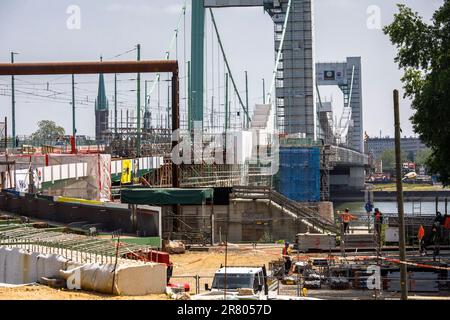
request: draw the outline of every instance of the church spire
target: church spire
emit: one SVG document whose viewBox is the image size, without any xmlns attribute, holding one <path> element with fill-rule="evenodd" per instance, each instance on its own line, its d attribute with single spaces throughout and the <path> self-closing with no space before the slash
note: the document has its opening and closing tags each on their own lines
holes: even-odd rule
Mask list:
<svg viewBox="0 0 450 320">
<path fill-rule="evenodd" d="M 99 111 L 108 110 L 108 100 L 107 100 L 105 87 L 104 76 L 105 75 L 101 74 L 99 76 L 99 81 L 98 94 L 96 102 L 96 110 Z M 101 55 L 100 59 L 101 63 L 103 61 L 103 57 Z"/>
</svg>

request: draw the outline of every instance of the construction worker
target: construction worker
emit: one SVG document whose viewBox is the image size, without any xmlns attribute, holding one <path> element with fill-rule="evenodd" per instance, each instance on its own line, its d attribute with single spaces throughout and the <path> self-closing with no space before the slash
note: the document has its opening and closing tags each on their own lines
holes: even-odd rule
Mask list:
<svg viewBox="0 0 450 320">
<path fill-rule="evenodd" d="M 378 237 L 380 237 L 381 239 L 382 229 L 383 219 L 383 215 L 378 208 L 376 208 L 374 214 L 374 219 L 375 229 L 377 233 Z"/>
<path fill-rule="evenodd" d="M 343 232 L 346 233 L 348 233 L 349 229 L 349 224 L 351 220 L 358 220 L 358 218 L 350 214 L 350 211 L 347 207 L 344 212 L 345 213 L 340 213 L 342 221 L 343 228 Z"/>
<path fill-rule="evenodd" d="M 440 254 L 439 246 L 440 244 L 442 233 L 442 228 L 445 220 L 441 213 L 442 212 L 437 211 L 436 216 L 432 226 L 430 239 L 429 242 L 434 244 L 434 257 L 435 257 Z"/>
<path fill-rule="evenodd" d="M 292 251 L 290 247 L 290 243 L 289 242 L 285 242 L 285 246 L 283 247 L 282 254 L 284 256 L 288 256 L 290 255 Z"/>
<path fill-rule="evenodd" d="M 419 253 L 422 255 L 426 255 L 426 249 L 424 243 L 425 230 L 423 226 L 421 224 L 418 231 L 418 235 L 419 247 Z"/>
<path fill-rule="evenodd" d="M 284 263 L 284 269 L 285 275 L 289 274 L 290 271 L 292 266 L 292 261 L 290 256 L 291 252 L 290 246 L 289 242 L 285 242 L 285 245 L 282 252 Z"/>
</svg>

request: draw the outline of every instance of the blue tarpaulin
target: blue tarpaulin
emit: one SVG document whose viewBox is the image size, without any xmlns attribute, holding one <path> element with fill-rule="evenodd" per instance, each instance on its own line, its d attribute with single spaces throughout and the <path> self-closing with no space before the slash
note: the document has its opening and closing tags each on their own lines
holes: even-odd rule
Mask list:
<svg viewBox="0 0 450 320">
<path fill-rule="evenodd" d="M 279 189 L 278 191 L 287 197 L 295 201 L 304 202 L 313 202 L 320 201 L 320 148 L 318 147 L 301 148 L 297 147 L 287 147 L 283 148 L 280 148 L 280 170 L 279 174 L 280 178 Z"/>
</svg>

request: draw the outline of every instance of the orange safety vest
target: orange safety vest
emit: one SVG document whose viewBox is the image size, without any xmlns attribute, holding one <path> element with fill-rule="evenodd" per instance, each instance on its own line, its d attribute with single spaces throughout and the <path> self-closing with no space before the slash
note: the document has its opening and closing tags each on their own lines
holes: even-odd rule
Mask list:
<svg viewBox="0 0 450 320">
<path fill-rule="evenodd" d="M 423 238 L 425 234 L 425 231 L 422 225 L 419 227 L 418 234 L 418 239 L 420 242 Z"/>
<path fill-rule="evenodd" d="M 352 215 L 348 213 L 344 213 L 342 217 L 343 218 L 343 222 L 345 223 L 349 223 L 351 219 Z"/>
<path fill-rule="evenodd" d="M 381 220 L 381 216 L 382 216 L 381 212 L 377 212 L 376 215 L 376 221 L 380 221 Z"/>
</svg>

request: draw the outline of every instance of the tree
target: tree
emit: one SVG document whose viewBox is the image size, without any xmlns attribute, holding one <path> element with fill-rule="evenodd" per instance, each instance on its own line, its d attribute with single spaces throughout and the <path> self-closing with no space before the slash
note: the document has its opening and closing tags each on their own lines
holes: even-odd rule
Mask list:
<svg viewBox="0 0 450 320">
<path fill-rule="evenodd" d="M 427 163 L 432 174 L 439 174 L 441 182 L 446 186 L 450 184 L 450 129 L 450 69 L 450 0 L 444 0 L 444 4 L 434 13 L 432 21 L 428 24 L 424 22 L 423 18 L 404 5 L 398 5 L 399 13 L 395 14 L 394 21 L 384 28 L 384 32 L 389 36 L 391 41 L 399 49 L 395 60 L 404 71 L 403 81 L 405 92 L 405 98 L 410 98 L 415 112 L 411 119 L 415 132 L 419 134 L 420 138 L 432 151 Z"/>
<path fill-rule="evenodd" d="M 418 151 L 416 158 L 416 164 L 420 166 L 427 166 L 427 163 L 430 158 L 432 154 L 432 150 L 430 148 L 426 148 Z"/>
<path fill-rule="evenodd" d="M 395 150 L 393 149 L 385 149 L 381 155 L 381 159 L 383 164 L 383 168 L 386 170 L 394 170 L 396 167 L 396 159 Z M 405 152 L 402 152 L 401 156 L 402 160 L 402 164 L 407 158 L 407 156 Z"/>
<path fill-rule="evenodd" d="M 31 139 L 34 141 L 41 141 L 53 139 L 56 139 L 60 137 L 65 135 L 65 130 L 63 127 L 57 126 L 55 122 L 47 120 L 43 120 L 38 122 L 38 130 L 34 133 L 32 134 Z"/>
<path fill-rule="evenodd" d="M 415 160 L 414 152 L 413 151 L 409 151 L 407 155 L 407 160 L 411 162 L 414 162 Z"/>
</svg>

